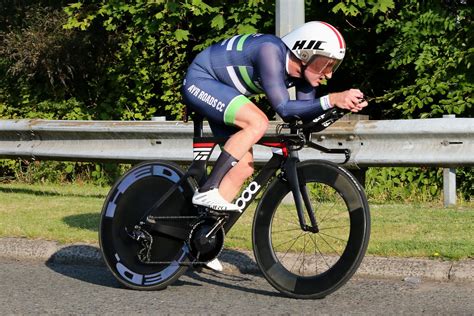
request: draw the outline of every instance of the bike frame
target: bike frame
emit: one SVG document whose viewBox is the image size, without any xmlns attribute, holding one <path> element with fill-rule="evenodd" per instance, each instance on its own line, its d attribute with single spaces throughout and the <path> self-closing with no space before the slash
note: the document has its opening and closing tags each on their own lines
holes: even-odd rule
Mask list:
<svg viewBox="0 0 474 316">
<path fill-rule="evenodd" d="M 230 230 L 237 220 L 254 200 L 263 187 L 281 170 L 278 176 L 289 184 L 295 203 L 301 229 L 305 231 L 317 232 L 319 231 L 313 208 L 305 184 L 298 181 L 305 175 L 298 175 L 296 166 L 299 161 L 298 151 L 305 145 L 318 150 L 328 153 L 344 154 L 347 162 L 351 154 L 348 149 L 328 149 L 312 142 L 310 135 L 303 136 L 292 130 L 290 134 L 281 134 L 261 138 L 256 144 L 273 148 L 273 156 L 242 192 L 236 203 L 240 208 L 240 212 L 229 212 L 229 216 L 224 225 L 224 229 L 226 233 Z M 163 195 L 142 218 L 140 222 L 149 224 L 158 228 L 156 222 L 150 219 L 149 215 L 152 215 L 154 210 L 159 208 L 173 192 L 189 178 L 193 177 L 200 186 L 204 183 L 207 177 L 206 169 L 208 161 L 216 145 L 223 146 L 230 137 L 203 137 L 203 120 L 198 118 L 194 122 L 194 130 L 193 147 L 194 159 L 184 176 Z M 311 223 L 307 226 L 304 214 L 305 208 Z"/>
<path fill-rule="evenodd" d="M 281 170 L 279 177 L 288 182 L 294 199 L 301 229 L 304 231 L 319 232 L 318 226 L 305 184 L 298 181 L 305 178 L 303 174 L 298 174 L 296 166 L 299 161 L 298 151 L 305 146 L 330 154 L 345 154 L 344 164 L 350 157 L 350 149 L 330 149 L 312 142 L 310 132 L 300 133 L 299 130 L 309 127 L 313 131 L 319 131 L 327 127 L 345 114 L 335 107 L 332 110 L 327 111 L 311 122 L 299 126 L 287 124 L 281 124 L 279 130 L 284 127 L 290 128 L 290 134 L 281 134 L 277 131 L 277 135 L 262 137 L 256 144 L 273 148 L 273 157 L 264 165 L 262 169 L 242 192 L 236 203 L 241 206 L 240 212 L 229 212 L 224 227 L 226 234 L 255 198 L 263 187 Z M 157 227 L 162 226 L 152 219 L 153 211 L 157 209 L 190 177 L 194 178 L 200 187 L 207 178 L 206 168 L 209 159 L 216 145 L 223 146 L 230 137 L 203 137 L 203 118 L 196 114 L 194 121 L 194 131 L 193 146 L 194 160 L 183 177 L 168 190 L 141 218 L 140 224 L 147 224 L 154 226 L 156 230 L 161 230 Z M 307 226 L 304 214 L 305 208 L 311 223 Z"/>
<path fill-rule="evenodd" d="M 258 194 L 267 183 L 276 175 L 278 170 L 296 170 L 295 164 L 299 161 L 298 157 L 298 153 L 289 149 L 287 136 L 280 137 L 263 137 L 257 144 L 273 148 L 273 154 L 270 160 L 266 163 L 258 174 L 254 177 L 250 183 L 242 192 L 240 196 L 235 202 L 239 207 L 240 212 L 229 212 L 229 218 L 224 226 L 225 231 L 228 232 L 238 219 L 253 201 Z M 206 169 L 209 158 L 213 151 L 216 145 L 222 145 L 226 142 L 228 138 L 214 137 L 194 137 L 193 142 L 194 159 L 187 173 L 192 174 L 200 185 L 205 181 Z M 288 165 L 291 161 L 292 166 Z M 289 159 L 291 153 L 292 159 Z"/>
</svg>

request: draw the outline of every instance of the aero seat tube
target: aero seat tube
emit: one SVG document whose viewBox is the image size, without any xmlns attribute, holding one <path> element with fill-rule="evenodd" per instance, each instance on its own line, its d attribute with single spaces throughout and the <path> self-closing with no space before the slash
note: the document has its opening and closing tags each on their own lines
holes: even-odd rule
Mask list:
<svg viewBox="0 0 474 316">
<path fill-rule="evenodd" d="M 194 133 L 194 137 L 203 137 L 203 119 L 201 115 L 195 114 L 193 120 Z"/>
</svg>

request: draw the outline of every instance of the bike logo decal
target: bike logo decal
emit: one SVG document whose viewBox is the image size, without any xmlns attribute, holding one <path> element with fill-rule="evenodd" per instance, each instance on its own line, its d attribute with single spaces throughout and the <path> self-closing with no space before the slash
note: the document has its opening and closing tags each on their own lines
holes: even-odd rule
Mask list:
<svg viewBox="0 0 474 316">
<path fill-rule="evenodd" d="M 194 156 L 194 160 L 207 160 L 212 150 L 212 148 L 194 148 L 193 150 Z"/>
<path fill-rule="evenodd" d="M 167 267 L 158 273 L 148 274 L 143 275 L 135 272 L 131 270 L 122 263 L 118 254 L 115 254 L 115 258 L 117 261 L 115 266 L 116 270 L 120 275 L 123 279 L 131 283 L 139 285 L 151 285 L 159 283 L 163 280 L 165 280 L 175 273 L 180 267 L 179 263 L 184 261 L 188 254 L 189 250 L 187 246 L 183 245 L 177 259 L 172 261 Z"/>
<path fill-rule="evenodd" d="M 215 145 L 215 143 L 193 143 L 193 148 L 194 160 L 208 160 L 211 153 Z"/>
<path fill-rule="evenodd" d="M 276 154 L 282 155 L 285 157 L 289 156 L 288 155 L 288 150 L 285 143 L 271 142 L 260 143 L 264 146 L 272 147 L 272 152 Z"/>
<path fill-rule="evenodd" d="M 117 206 L 117 201 L 120 197 L 131 185 L 135 183 L 139 180 L 145 177 L 154 176 L 165 178 L 175 183 L 179 181 L 180 177 L 175 171 L 165 166 L 158 164 L 150 166 L 144 166 L 131 173 L 123 179 L 117 187 L 116 190 L 115 196 L 109 201 L 105 215 L 105 217 L 112 218 L 114 217 Z M 179 185 L 179 189 L 182 193 L 185 190 Z"/>
<path fill-rule="evenodd" d="M 241 211 L 245 208 L 247 204 L 258 191 L 261 187 L 257 182 L 253 181 L 249 185 L 242 193 L 240 198 L 234 203 L 238 206 L 240 211 Z"/>
</svg>

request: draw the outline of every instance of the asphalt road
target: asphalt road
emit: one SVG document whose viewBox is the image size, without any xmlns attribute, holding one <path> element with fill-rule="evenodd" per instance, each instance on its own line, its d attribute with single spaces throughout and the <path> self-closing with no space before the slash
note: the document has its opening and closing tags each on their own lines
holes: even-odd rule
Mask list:
<svg viewBox="0 0 474 316">
<path fill-rule="evenodd" d="M 335 293 L 321 300 L 297 300 L 283 297 L 270 286 L 263 277 L 246 274 L 189 273 L 181 278 L 176 284 L 162 291 L 145 292 L 122 289 L 105 267 L 98 266 L 49 264 L 39 261 L 19 261 L 8 259 L 0 259 L 0 277 L 2 281 L 0 292 L 0 314 L 110 314 L 115 313 L 138 314 L 256 314 L 360 314 L 418 314 L 422 313 L 433 314 L 466 315 L 474 315 L 474 284 L 470 282 L 433 282 L 415 278 L 408 281 L 388 279 L 369 279 L 355 278 Z"/>
</svg>

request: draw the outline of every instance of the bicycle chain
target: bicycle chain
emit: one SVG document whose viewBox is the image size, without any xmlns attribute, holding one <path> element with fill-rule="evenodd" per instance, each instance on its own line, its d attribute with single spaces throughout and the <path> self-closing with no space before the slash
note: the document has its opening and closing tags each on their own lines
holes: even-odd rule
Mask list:
<svg viewBox="0 0 474 316">
<path fill-rule="evenodd" d="M 144 230 L 139 230 L 142 232 L 149 238 L 150 242 L 148 243 L 148 239 L 143 239 L 141 242 L 143 248 L 139 251 L 137 255 L 140 262 L 144 264 L 151 265 L 164 265 L 169 264 L 176 263 L 181 266 L 205 265 L 209 262 L 194 261 L 188 262 L 166 261 L 150 261 L 151 257 L 151 247 L 153 243 L 153 237 L 148 231 Z M 152 216 L 148 216 L 147 220 L 152 220 L 156 222 L 157 219 L 162 220 L 176 220 L 180 221 L 197 220 L 205 217 L 208 213 L 197 216 L 158 216 L 154 217 Z M 143 252 L 146 252 L 145 256 L 143 256 Z M 147 258 L 147 261 L 142 260 Z M 185 244 L 189 247 L 188 243 Z"/>
</svg>

